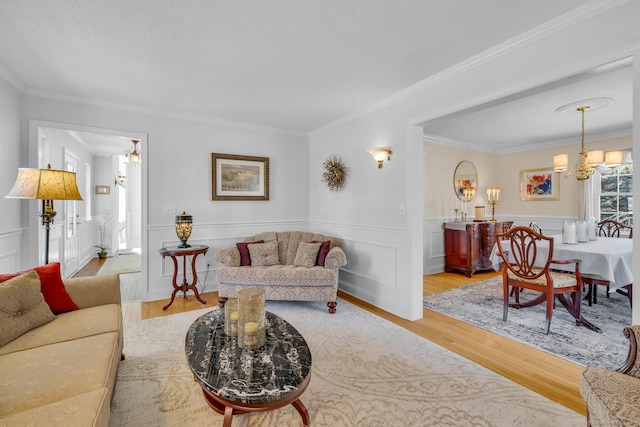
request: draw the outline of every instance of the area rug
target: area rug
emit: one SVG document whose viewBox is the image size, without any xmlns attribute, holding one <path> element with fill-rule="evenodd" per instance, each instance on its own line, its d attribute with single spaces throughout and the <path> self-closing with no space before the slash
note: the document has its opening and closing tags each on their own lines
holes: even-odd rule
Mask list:
<svg viewBox="0 0 640 427">
<path fill-rule="evenodd" d="M 339 299 L 336 314 L 328 314 L 325 303 L 305 302 L 267 302 L 267 310 L 287 320 L 304 335 L 311 349 L 313 360 L 310 384 L 300 398 L 309 411 L 311 425 L 317 427 L 402 426 L 555 426 L 562 419 L 562 426 L 585 426 L 585 417 L 539 395 L 396 325 Z M 222 426 L 223 416 L 216 413 L 206 404 L 199 385 L 194 381 L 186 362 L 184 352 L 185 335 L 191 322 L 211 309 L 204 309 L 125 324 L 124 351 L 126 358 L 120 365 L 112 408 L 110 426 Z M 302 426 L 299 413 L 291 405 L 274 411 L 234 417 L 233 426 L 258 427 Z"/>
<path fill-rule="evenodd" d="M 121 302 L 125 302 L 136 301 L 142 300 L 142 296 L 143 284 L 141 280 L 141 272 L 132 273 L 122 274 L 119 275 L 120 279 Z"/>
<path fill-rule="evenodd" d="M 576 327 L 574 318 L 558 303 L 554 310 L 549 335 L 544 335 L 545 313 L 545 304 L 521 309 L 509 308 L 507 322 L 503 322 L 503 298 L 502 277 L 500 276 L 424 297 L 424 307 L 529 345 L 582 365 L 589 365 L 615 369 L 622 365 L 628 352 L 628 341 L 623 335 L 623 328 L 631 324 L 631 309 L 627 298 L 615 293 L 606 299 L 604 286 L 599 289 L 598 303 L 590 306 L 584 300 L 582 306 L 582 316 L 601 329 L 603 333 L 598 333 L 583 327 Z M 531 298 L 535 293 L 527 291 L 521 294 L 521 301 Z"/>
<path fill-rule="evenodd" d="M 119 255 L 108 257 L 96 275 L 120 274 L 127 273 L 132 273 L 141 271 L 141 254 L 132 253 L 131 254 Z"/>
</svg>

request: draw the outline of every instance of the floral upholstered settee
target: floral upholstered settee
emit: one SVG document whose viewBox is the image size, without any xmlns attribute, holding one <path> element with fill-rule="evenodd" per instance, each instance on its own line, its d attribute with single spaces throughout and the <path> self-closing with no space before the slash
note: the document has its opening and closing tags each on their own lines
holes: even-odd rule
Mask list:
<svg viewBox="0 0 640 427">
<path fill-rule="evenodd" d="M 268 232 L 249 237 L 232 247 L 223 248 L 216 253 L 215 260 L 225 265 L 217 270 L 216 277 L 219 284 L 219 305 L 223 308 L 228 298 L 236 298 L 241 289 L 256 287 L 265 289 L 265 299 L 270 300 L 313 301 L 326 301 L 330 313 L 335 313 L 337 296 L 339 268 L 346 265 L 347 259 L 341 247 L 341 241 L 334 237 L 299 231 L 290 232 Z"/>
<path fill-rule="evenodd" d="M 639 355 L 640 325 L 632 325 L 624 329 L 624 334 L 629 340 L 629 353 L 623 366 L 616 370 L 612 370 L 591 366 L 586 367 L 582 375 L 580 389 L 587 406 L 587 421 L 589 427 L 612 427 L 616 426 L 623 427 L 640 426 L 640 359 Z"/>
</svg>

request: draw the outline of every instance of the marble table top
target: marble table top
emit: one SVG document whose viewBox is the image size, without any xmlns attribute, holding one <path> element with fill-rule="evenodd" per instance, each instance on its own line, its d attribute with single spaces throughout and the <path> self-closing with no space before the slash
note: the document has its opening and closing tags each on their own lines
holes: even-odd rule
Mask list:
<svg viewBox="0 0 640 427">
<path fill-rule="evenodd" d="M 196 378 L 205 388 L 218 396 L 231 401 L 252 404 L 263 404 L 277 401 L 286 398 L 300 386 L 310 374 L 312 358 L 310 350 L 305 340 L 299 332 L 285 320 L 266 311 L 266 342 L 264 347 L 252 350 L 238 348 L 237 338 L 226 336 L 224 330 L 224 312 L 220 310 L 213 310 L 198 318 L 190 327 L 185 338 L 185 350 L 187 362 Z"/>
</svg>

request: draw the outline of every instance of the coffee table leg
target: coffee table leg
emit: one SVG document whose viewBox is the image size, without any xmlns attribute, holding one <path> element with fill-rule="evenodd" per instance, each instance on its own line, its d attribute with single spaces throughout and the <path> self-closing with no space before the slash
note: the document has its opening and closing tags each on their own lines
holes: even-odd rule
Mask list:
<svg viewBox="0 0 640 427">
<path fill-rule="evenodd" d="M 225 409 L 224 416 L 223 427 L 231 427 L 233 412 L 233 408 L 231 407 L 226 407 Z"/>
<path fill-rule="evenodd" d="M 309 425 L 309 415 L 307 410 L 303 403 L 298 399 L 291 403 L 301 416 L 303 423 L 304 427 Z"/>
</svg>

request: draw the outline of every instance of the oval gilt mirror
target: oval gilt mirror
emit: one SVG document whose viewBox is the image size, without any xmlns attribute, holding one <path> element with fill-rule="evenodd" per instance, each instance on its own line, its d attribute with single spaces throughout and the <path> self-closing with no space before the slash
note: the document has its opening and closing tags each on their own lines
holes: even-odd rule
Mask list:
<svg viewBox="0 0 640 427">
<path fill-rule="evenodd" d="M 456 196 L 461 200 L 465 202 L 471 201 L 476 195 L 478 184 L 478 179 L 476 170 L 474 165 L 469 161 L 464 160 L 459 163 L 455 169 L 453 183 Z"/>
</svg>

